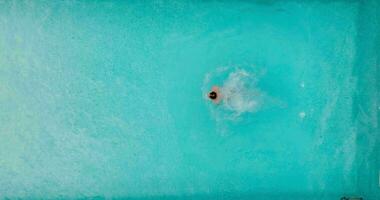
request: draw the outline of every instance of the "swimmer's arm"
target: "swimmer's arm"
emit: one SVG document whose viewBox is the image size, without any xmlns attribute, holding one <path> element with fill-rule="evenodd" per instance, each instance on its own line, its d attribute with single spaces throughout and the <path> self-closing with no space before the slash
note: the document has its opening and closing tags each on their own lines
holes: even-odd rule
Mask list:
<svg viewBox="0 0 380 200">
<path fill-rule="evenodd" d="M 212 89 L 212 91 L 219 92 L 219 87 L 217 86 L 213 86 Z"/>
</svg>

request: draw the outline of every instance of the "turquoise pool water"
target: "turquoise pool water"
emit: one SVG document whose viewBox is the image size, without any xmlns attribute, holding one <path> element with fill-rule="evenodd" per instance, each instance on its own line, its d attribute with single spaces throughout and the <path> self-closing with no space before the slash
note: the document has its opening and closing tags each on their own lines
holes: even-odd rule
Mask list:
<svg viewBox="0 0 380 200">
<path fill-rule="evenodd" d="M 316 1 L 272 1 L 109 1 L 0 1 L 0 199 L 88 199 L 118 198 L 147 199 L 338 199 L 342 197 L 361 197 L 367 200 L 380 200 L 380 146 L 379 129 L 380 1 Z M 220 86 L 228 97 L 218 105 L 212 103 L 204 96 L 214 84 Z"/>
</svg>

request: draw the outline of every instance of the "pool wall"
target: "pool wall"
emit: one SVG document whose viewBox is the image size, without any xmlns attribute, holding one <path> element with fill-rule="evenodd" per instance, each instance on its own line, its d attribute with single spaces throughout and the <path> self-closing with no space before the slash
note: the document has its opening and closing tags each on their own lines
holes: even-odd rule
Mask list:
<svg viewBox="0 0 380 200">
<path fill-rule="evenodd" d="M 359 11 L 358 21 L 357 50 L 357 58 L 353 74 L 356 78 L 357 84 L 357 89 L 355 97 L 354 110 L 354 120 L 357 125 L 357 145 L 360 146 L 357 156 L 357 162 L 359 162 L 358 182 L 359 194 L 363 194 L 364 199 L 380 199 L 380 133 L 379 124 L 380 98 L 379 97 L 380 85 L 380 2 L 375 0 L 370 1 L 361 1 Z"/>
</svg>

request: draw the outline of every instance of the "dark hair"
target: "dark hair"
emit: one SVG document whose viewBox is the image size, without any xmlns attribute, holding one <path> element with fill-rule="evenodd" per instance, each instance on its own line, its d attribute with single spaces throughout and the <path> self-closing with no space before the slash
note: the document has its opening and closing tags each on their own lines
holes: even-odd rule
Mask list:
<svg viewBox="0 0 380 200">
<path fill-rule="evenodd" d="M 209 96 L 210 99 L 215 100 L 217 97 L 217 93 L 215 91 L 211 91 L 208 96 Z"/>
</svg>

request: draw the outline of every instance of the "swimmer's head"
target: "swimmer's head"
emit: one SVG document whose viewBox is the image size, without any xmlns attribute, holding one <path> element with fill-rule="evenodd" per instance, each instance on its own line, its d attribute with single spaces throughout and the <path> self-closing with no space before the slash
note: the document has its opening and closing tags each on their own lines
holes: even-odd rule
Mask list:
<svg viewBox="0 0 380 200">
<path fill-rule="evenodd" d="M 220 92 L 219 93 L 219 88 L 218 86 L 214 86 L 210 89 L 212 90 L 207 94 L 208 97 L 213 103 L 218 104 L 221 100 L 222 96 Z"/>
<path fill-rule="evenodd" d="M 212 100 L 216 100 L 218 96 L 216 92 L 215 91 L 211 91 L 208 95 L 208 97 Z"/>
</svg>

